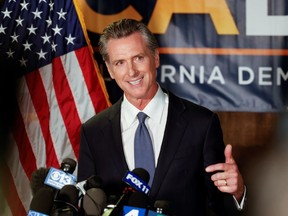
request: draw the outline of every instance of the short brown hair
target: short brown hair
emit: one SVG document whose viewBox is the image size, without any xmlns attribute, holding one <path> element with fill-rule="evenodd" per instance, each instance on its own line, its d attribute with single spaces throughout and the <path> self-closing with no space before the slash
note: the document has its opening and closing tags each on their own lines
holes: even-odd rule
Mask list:
<svg viewBox="0 0 288 216">
<path fill-rule="evenodd" d="M 118 39 L 129 36 L 130 35 L 136 32 L 139 32 L 142 36 L 146 42 L 147 46 L 151 52 L 153 56 L 155 55 L 155 51 L 158 47 L 158 43 L 152 32 L 151 32 L 145 24 L 139 21 L 132 19 L 122 19 L 112 23 L 106 27 L 100 37 L 99 42 L 99 48 L 100 54 L 101 54 L 104 61 L 109 61 L 109 56 L 107 50 L 107 45 L 110 39 Z"/>
</svg>

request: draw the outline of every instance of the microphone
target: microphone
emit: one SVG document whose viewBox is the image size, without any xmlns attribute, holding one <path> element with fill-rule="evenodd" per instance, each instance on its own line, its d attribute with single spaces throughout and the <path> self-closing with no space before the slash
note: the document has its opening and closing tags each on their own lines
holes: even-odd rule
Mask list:
<svg viewBox="0 0 288 216">
<path fill-rule="evenodd" d="M 128 185 L 125 187 L 122 195 L 117 202 L 114 208 L 106 211 L 105 210 L 104 215 L 115 216 L 119 216 L 123 211 L 123 206 L 127 204 L 129 199 L 131 195 L 132 194 L 136 191 L 143 192 L 141 193 L 147 194 L 150 192 L 150 188 L 148 184 L 150 177 L 149 173 L 144 169 L 142 168 L 135 168 L 132 172 L 128 171 L 125 175 L 122 180 Z"/>
<path fill-rule="evenodd" d="M 34 195 L 30 204 L 30 207 L 28 212 L 28 216 L 36 216 L 34 215 L 43 216 L 49 216 L 52 208 L 53 207 L 54 193 L 51 189 L 43 187 L 44 188 L 40 188 Z"/>
<path fill-rule="evenodd" d="M 43 189 L 48 194 L 50 190 L 50 195 L 52 194 L 53 197 L 49 211 L 53 208 L 53 200 L 57 200 L 59 190 L 64 186 L 67 185 L 74 185 L 76 181 L 76 176 L 72 175 L 76 167 L 76 161 L 70 158 L 66 158 L 62 161 L 61 165 L 60 170 L 52 167 L 48 168 L 41 167 L 32 173 L 32 179 L 31 177 L 30 185 L 33 197 L 31 204 L 32 206 L 32 201 L 37 203 L 35 195 L 38 194 L 37 197 L 42 196 L 45 198 L 46 195 L 41 195 L 43 192 L 44 194 Z M 47 201 L 45 200 L 42 199 L 42 203 Z M 38 192 L 39 192 L 42 191 L 39 196 Z M 51 198 L 48 196 L 47 194 L 47 198 Z M 77 191 L 77 197 L 78 195 L 79 191 L 78 193 Z M 77 203 L 78 201 L 78 196 L 77 198 Z M 35 204 L 39 205 L 38 203 Z"/>
<path fill-rule="evenodd" d="M 147 214 L 147 210 L 149 203 L 149 197 L 145 193 L 138 191 L 137 191 L 132 194 L 131 195 L 128 201 L 128 205 L 125 205 L 123 208 L 123 216 L 129 215 L 146 216 Z"/>
<path fill-rule="evenodd" d="M 82 194 L 85 195 L 86 191 L 92 188 L 102 188 L 102 179 L 98 176 L 94 175 L 88 178 L 88 179 L 77 183 L 76 185 L 77 189 L 79 189 Z"/>
<path fill-rule="evenodd" d="M 86 193 L 83 197 L 82 204 L 83 209 L 86 216 L 101 216 L 103 212 L 106 205 L 106 200 L 107 198 L 105 193 L 102 189 L 98 188 L 89 188 Z"/>
<path fill-rule="evenodd" d="M 155 208 L 157 213 L 162 213 L 160 214 L 164 213 L 163 214 L 165 213 L 166 214 L 170 213 L 170 202 L 166 200 L 156 200 L 154 204 L 154 208 Z"/>
<path fill-rule="evenodd" d="M 102 215 L 102 216 L 106 216 L 110 215 L 114 208 L 115 208 L 117 201 L 118 203 L 119 197 L 120 196 L 114 195 L 109 195 L 106 202 L 107 202 L 107 204 L 105 208 L 104 207 L 104 211 Z"/>
<path fill-rule="evenodd" d="M 46 178 L 49 171 L 49 168 L 40 167 L 40 168 L 34 171 L 31 176 L 30 186 L 32 193 L 33 197 L 41 188 L 50 188 L 48 189 L 52 190 L 52 188 L 44 183 L 45 179 Z"/>
<path fill-rule="evenodd" d="M 157 200 L 156 202 L 155 200 L 154 206 L 154 210 L 156 211 L 149 210 L 147 216 L 164 216 L 171 215 L 170 208 L 170 202 L 165 200 Z"/>
<path fill-rule="evenodd" d="M 73 173 L 75 169 L 77 164 L 75 160 L 70 158 L 65 158 L 62 162 L 60 168 L 62 170 L 67 173 L 72 174 L 73 174 Z"/>
<path fill-rule="evenodd" d="M 79 211 L 78 206 L 78 196 L 79 192 L 75 186 L 73 185 L 64 185 L 61 190 L 59 190 L 58 194 L 56 199 L 54 199 L 54 206 L 52 210 L 51 216 L 74 216 L 78 215 Z"/>
<path fill-rule="evenodd" d="M 70 158 L 66 158 L 62 161 L 60 169 L 58 169 L 51 167 L 45 179 L 44 183 L 58 190 L 59 190 L 65 185 L 74 185 L 76 182 L 76 176 L 72 175 L 73 171 L 74 172 L 76 165 L 76 161 Z M 57 196 L 57 190 L 55 195 Z"/>
<path fill-rule="evenodd" d="M 94 175 L 85 180 L 77 183 L 76 186 L 81 192 L 83 197 L 81 201 L 81 213 L 87 215 L 95 216 L 100 215 L 102 214 L 106 205 L 106 202 L 107 198 L 105 193 L 102 189 L 102 180 L 99 176 L 95 175 Z"/>
<path fill-rule="evenodd" d="M 60 189 L 66 184 L 74 184 L 76 181 L 76 177 L 72 175 L 76 167 L 76 161 L 70 158 L 66 158 L 62 161 L 61 165 L 60 170 L 56 169 L 52 167 L 51 168 L 47 168 L 41 167 L 32 173 L 32 175 L 30 183 L 31 190 L 33 195 L 40 189 L 44 187 L 49 188 L 55 188 L 59 190 Z"/>
</svg>

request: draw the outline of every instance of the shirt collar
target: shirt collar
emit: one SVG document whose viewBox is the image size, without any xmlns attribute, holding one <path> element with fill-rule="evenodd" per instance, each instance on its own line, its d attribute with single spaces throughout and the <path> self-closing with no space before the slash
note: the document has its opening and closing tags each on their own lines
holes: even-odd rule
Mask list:
<svg viewBox="0 0 288 216">
<path fill-rule="evenodd" d="M 167 103 L 167 94 L 165 97 L 165 94 L 159 85 L 158 84 L 158 89 L 155 95 L 152 99 L 147 105 L 142 112 L 143 112 L 147 114 L 151 120 L 160 123 L 161 120 L 164 107 L 164 104 Z M 127 125 L 125 126 L 127 127 L 131 126 L 134 121 L 136 121 L 138 112 L 142 111 L 138 109 L 130 103 L 124 95 L 123 99 L 122 104 L 121 114 Z"/>
</svg>

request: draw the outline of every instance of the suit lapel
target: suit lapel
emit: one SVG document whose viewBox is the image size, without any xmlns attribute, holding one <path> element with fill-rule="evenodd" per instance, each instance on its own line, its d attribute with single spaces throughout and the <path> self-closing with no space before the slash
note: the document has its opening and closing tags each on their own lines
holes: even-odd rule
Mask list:
<svg viewBox="0 0 288 216">
<path fill-rule="evenodd" d="M 168 171 L 172 161 L 176 153 L 180 143 L 180 141 L 186 127 L 187 121 L 182 118 L 182 114 L 185 109 L 184 105 L 180 99 L 175 97 L 173 94 L 169 93 L 169 103 L 167 121 L 161 149 L 159 156 L 152 187 L 151 192 L 151 197 L 156 196 L 159 190 L 165 176 Z"/>
<path fill-rule="evenodd" d="M 117 171 L 118 169 L 122 178 L 124 173 L 128 170 L 128 166 L 125 158 L 122 141 L 121 135 L 120 114 L 120 113 L 122 98 L 114 104 L 111 108 L 111 112 L 109 112 L 109 117 L 108 115 L 109 123 L 109 127 L 112 129 L 106 131 L 112 131 L 112 134 L 108 134 L 110 140 L 112 141 L 108 143 L 110 145 L 111 153 L 111 160 L 113 160 L 115 165 L 116 168 L 117 166 Z"/>
</svg>

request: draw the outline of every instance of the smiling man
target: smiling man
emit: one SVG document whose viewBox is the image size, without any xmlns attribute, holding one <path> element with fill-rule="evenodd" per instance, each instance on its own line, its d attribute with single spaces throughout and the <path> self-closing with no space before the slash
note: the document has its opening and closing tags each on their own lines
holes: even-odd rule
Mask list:
<svg viewBox="0 0 288 216">
<path fill-rule="evenodd" d="M 156 70 L 159 66 L 160 62 L 157 42 L 153 35 L 143 23 L 130 19 L 123 19 L 113 23 L 105 28 L 100 38 L 99 46 L 101 54 L 110 74 L 111 78 L 115 80 L 124 93 L 123 97 L 113 105 L 90 119 L 82 126 L 78 174 L 78 181 L 84 180 L 93 175 L 97 175 L 102 178 L 104 190 L 108 194 L 122 193 L 115 188 L 121 188 L 122 179 L 127 171 L 139 167 L 137 159 L 142 159 L 143 166 L 152 161 L 153 169 L 149 170 L 151 189 L 149 195 L 151 207 L 158 200 L 167 200 L 170 204 L 171 214 L 180 215 L 192 215 L 199 216 L 206 215 L 207 206 L 217 215 L 237 216 L 242 213 L 246 190 L 243 179 L 232 155 L 232 146 L 228 144 L 225 148 L 219 119 L 216 114 L 206 108 L 180 98 L 160 87 L 156 81 Z M 148 130 L 149 142 L 152 146 L 152 160 L 147 156 L 143 156 L 147 147 L 143 148 L 142 153 L 138 155 L 136 148 L 136 139 L 139 123 L 137 117 L 139 113 L 145 114 L 144 126 Z M 145 140 L 141 145 L 147 144 Z"/>
</svg>

